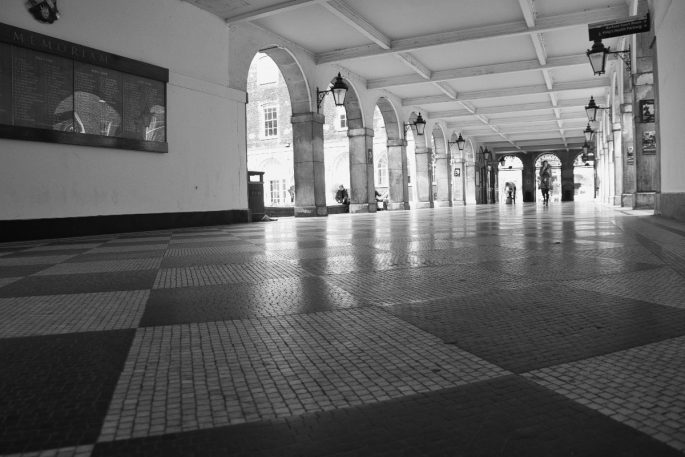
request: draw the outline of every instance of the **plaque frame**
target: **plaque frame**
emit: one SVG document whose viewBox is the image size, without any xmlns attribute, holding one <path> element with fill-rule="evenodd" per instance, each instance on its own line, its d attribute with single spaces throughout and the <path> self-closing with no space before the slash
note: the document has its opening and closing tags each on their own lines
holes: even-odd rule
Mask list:
<svg viewBox="0 0 685 457">
<path fill-rule="evenodd" d="M 0 138 L 110 148 L 162 153 L 168 153 L 168 133 L 167 84 L 169 80 L 169 70 L 155 65 L 91 48 L 6 24 L 0 22 L 0 42 L 13 46 L 58 56 L 70 60 L 75 67 L 76 61 L 117 71 L 131 75 L 146 78 L 163 83 L 163 90 L 165 141 L 154 141 L 113 136 L 71 132 L 7 124 L 0 124 Z M 74 85 L 71 92 L 75 92 Z M 10 64 L 10 74 L 12 69 Z"/>
</svg>

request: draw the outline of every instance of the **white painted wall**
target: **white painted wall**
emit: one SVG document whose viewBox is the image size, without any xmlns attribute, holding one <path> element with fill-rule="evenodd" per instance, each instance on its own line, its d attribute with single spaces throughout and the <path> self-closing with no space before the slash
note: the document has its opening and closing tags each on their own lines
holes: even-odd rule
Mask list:
<svg viewBox="0 0 685 457">
<path fill-rule="evenodd" d="M 658 105 L 659 137 L 661 157 L 661 193 L 685 192 L 685 137 L 682 130 L 685 125 L 685 54 L 683 47 L 685 40 L 685 1 L 679 0 L 654 0 L 654 21 L 657 40 L 658 66 Z"/>
<path fill-rule="evenodd" d="M 170 72 L 167 96 L 167 129 L 169 152 L 165 154 L 0 139 L 0 220 L 30 219 L 125 214 L 208 211 L 247 209 L 247 185 L 244 128 L 244 92 L 228 88 L 228 63 L 229 33 L 225 23 L 218 18 L 187 3 L 176 0 L 118 0 L 114 2 L 95 2 L 91 0 L 72 0 L 59 3 L 62 18 L 50 26 L 37 22 L 27 12 L 23 2 L 3 2 L 0 22 L 167 68 Z"/>
</svg>

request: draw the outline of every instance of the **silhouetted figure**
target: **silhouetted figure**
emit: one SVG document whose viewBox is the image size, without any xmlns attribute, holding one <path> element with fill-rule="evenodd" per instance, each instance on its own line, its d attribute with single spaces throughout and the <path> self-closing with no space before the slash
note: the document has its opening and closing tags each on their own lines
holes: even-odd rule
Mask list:
<svg viewBox="0 0 685 457">
<path fill-rule="evenodd" d="M 539 187 L 541 191 L 543 198 L 543 204 L 547 205 L 549 202 L 549 193 L 551 185 L 551 167 L 546 160 L 542 162 L 542 166 L 539 173 L 540 181 Z"/>
<path fill-rule="evenodd" d="M 516 186 L 515 183 L 511 182 L 506 182 L 505 185 L 506 199 L 506 203 L 508 204 L 515 203 L 516 190 Z"/>
<path fill-rule="evenodd" d="M 335 197 L 336 201 L 340 204 L 346 205 L 346 206 L 350 204 L 349 196 L 348 192 L 344 187 L 343 185 L 340 185 L 337 192 Z"/>
</svg>

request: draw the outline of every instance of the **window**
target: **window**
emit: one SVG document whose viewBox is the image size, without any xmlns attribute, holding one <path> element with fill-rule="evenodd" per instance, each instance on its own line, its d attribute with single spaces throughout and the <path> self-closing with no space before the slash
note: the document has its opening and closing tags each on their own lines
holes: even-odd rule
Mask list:
<svg viewBox="0 0 685 457">
<path fill-rule="evenodd" d="M 264 137 L 274 137 L 278 135 L 277 122 L 277 107 L 264 107 Z"/>
<path fill-rule="evenodd" d="M 346 113 L 340 113 L 339 116 L 339 128 L 341 129 L 345 129 L 347 128 L 347 124 Z"/>
<path fill-rule="evenodd" d="M 257 81 L 259 85 L 273 84 L 277 83 L 280 70 L 278 68 L 274 61 L 270 57 L 263 55 L 257 62 Z"/>
<path fill-rule="evenodd" d="M 282 205 L 286 203 L 286 179 L 280 180 L 270 180 L 270 197 L 271 205 L 275 206 Z"/>
<path fill-rule="evenodd" d="M 375 182 L 378 187 L 388 187 L 388 162 L 387 158 L 384 153 L 376 162 L 376 171 Z"/>
</svg>

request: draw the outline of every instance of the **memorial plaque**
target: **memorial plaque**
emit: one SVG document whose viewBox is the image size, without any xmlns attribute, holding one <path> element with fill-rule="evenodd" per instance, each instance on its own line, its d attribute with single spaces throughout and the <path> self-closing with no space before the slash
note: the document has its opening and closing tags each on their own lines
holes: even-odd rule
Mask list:
<svg viewBox="0 0 685 457">
<path fill-rule="evenodd" d="M 74 70 L 74 83 L 75 91 L 74 95 L 75 113 L 78 127 L 77 132 L 107 136 L 121 136 L 123 97 L 123 73 L 113 70 L 88 64 L 76 63 Z"/>
<path fill-rule="evenodd" d="M 11 113 L 11 90 L 12 84 L 11 59 L 10 46 L 2 43 L 0 43 L 0 124 L 11 124 L 12 120 Z"/>
<path fill-rule="evenodd" d="M 12 55 L 12 73 L 13 77 L 12 92 L 12 104 L 14 125 L 44 129 L 69 131 L 72 125 L 73 119 L 73 61 L 64 58 L 22 48 L 14 48 Z"/>
<path fill-rule="evenodd" d="M 165 142 L 166 115 L 165 108 L 166 102 L 165 83 L 151 79 L 132 75 L 124 74 L 123 81 L 124 94 L 123 101 L 123 137 L 143 140 Z"/>
</svg>

